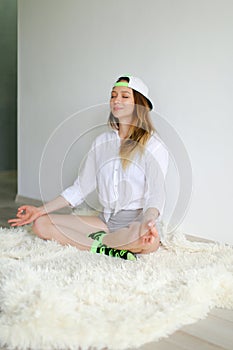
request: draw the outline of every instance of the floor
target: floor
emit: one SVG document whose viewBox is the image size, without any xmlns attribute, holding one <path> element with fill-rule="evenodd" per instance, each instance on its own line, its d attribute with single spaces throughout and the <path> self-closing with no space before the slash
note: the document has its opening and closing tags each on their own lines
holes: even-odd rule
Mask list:
<svg viewBox="0 0 233 350">
<path fill-rule="evenodd" d="M 158 342 L 154 343 L 149 343 L 143 346 L 139 350 L 216 350 L 233 350 L 233 310 L 217 309 L 213 309 L 207 318 L 192 325 L 186 326 L 169 337 Z M 15 203 L 15 198 L 17 190 L 17 176 L 15 172 L 0 172 L 0 226 L 5 227 L 9 227 L 7 220 L 15 215 L 17 208 L 21 203 Z"/>
</svg>

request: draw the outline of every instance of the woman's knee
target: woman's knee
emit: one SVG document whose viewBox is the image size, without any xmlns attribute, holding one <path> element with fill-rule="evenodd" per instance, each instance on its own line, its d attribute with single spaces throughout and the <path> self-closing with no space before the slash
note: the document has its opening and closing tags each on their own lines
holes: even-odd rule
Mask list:
<svg viewBox="0 0 233 350">
<path fill-rule="evenodd" d="M 35 220 L 32 227 L 33 232 L 39 237 L 43 239 L 48 240 L 52 238 L 49 233 L 49 227 L 51 224 L 51 222 L 48 216 L 49 215 L 43 215 Z"/>
</svg>

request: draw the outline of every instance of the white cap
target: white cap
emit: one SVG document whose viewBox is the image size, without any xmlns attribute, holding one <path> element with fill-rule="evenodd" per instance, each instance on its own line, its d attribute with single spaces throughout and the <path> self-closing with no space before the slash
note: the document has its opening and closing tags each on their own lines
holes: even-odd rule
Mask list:
<svg viewBox="0 0 233 350">
<path fill-rule="evenodd" d="M 123 78 L 126 78 L 130 81 L 128 82 L 117 82 L 113 85 L 116 86 L 126 86 L 142 94 L 148 100 L 149 106 L 152 111 L 153 107 L 153 104 L 150 97 L 149 96 L 149 90 L 148 88 L 140 78 L 132 76 L 126 75 L 122 75 L 118 80 L 122 78 L 123 81 Z"/>
</svg>

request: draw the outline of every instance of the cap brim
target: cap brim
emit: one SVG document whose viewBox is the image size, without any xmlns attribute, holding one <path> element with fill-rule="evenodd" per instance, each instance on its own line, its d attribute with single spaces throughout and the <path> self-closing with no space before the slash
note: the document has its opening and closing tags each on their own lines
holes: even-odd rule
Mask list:
<svg viewBox="0 0 233 350">
<path fill-rule="evenodd" d="M 154 109 L 153 108 L 153 105 L 151 101 L 147 98 L 147 99 L 149 106 L 150 110 Z"/>
</svg>

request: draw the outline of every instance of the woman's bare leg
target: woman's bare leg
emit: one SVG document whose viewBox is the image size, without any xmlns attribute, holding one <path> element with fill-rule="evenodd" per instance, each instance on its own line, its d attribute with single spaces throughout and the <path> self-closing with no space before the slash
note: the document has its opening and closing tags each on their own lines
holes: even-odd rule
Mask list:
<svg viewBox="0 0 233 350">
<path fill-rule="evenodd" d="M 32 228 L 34 233 L 39 237 L 46 240 L 55 240 L 64 245 L 71 245 L 76 247 L 82 250 L 90 250 L 91 245 L 93 244 L 93 240 L 87 236 L 91 233 L 102 230 L 108 233 L 108 228 L 98 217 L 92 216 L 84 216 L 64 215 L 60 215 L 52 214 L 50 215 L 45 215 L 38 218 L 34 223 Z"/>
<path fill-rule="evenodd" d="M 40 238 L 48 240 L 55 240 L 64 245 L 68 244 L 76 247 L 82 250 L 89 250 L 93 243 L 92 239 L 88 237 L 88 234 L 102 230 L 107 233 L 104 237 L 103 243 L 113 248 L 126 249 L 136 253 L 145 253 L 157 250 L 158 248 L 154 241 L 153 234 L 139 237 L 140 227 L 140 222 L 134 222 L 127 227 L 118 230 L 113 233 L 109 233 L 108 229 L 105 223 L 96 216 L 58 215 L 53 214 L 42 216 L 36 220 L 33 226 L 33 230 Z M 154 236 L 156 236 L 155 232 Z"/>
</svg>

